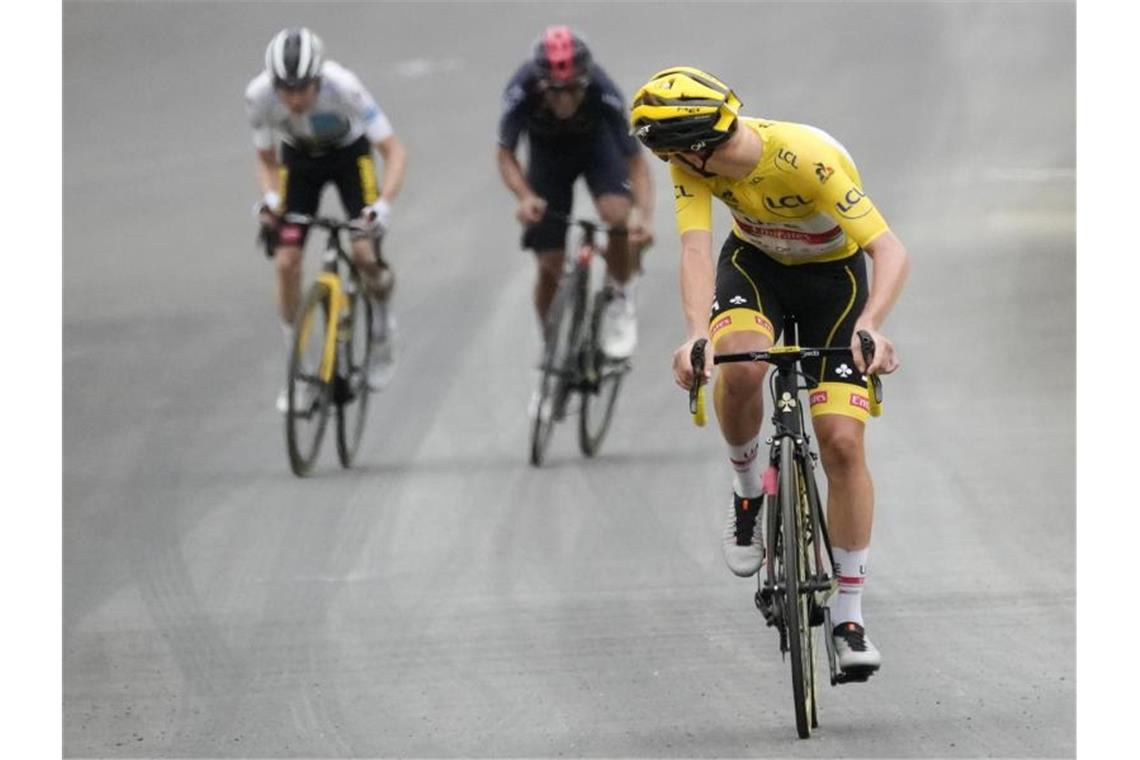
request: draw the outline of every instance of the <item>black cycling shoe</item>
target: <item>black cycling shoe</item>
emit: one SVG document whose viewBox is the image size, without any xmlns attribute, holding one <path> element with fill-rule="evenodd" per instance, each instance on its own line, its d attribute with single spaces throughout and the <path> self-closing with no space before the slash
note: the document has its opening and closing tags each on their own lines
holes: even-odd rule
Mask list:
<svg viewBox="0 0 1140 760">
<path fill-rule="evenodd" d="M 748 577 L 755 574 L 762 565 L 764 553 L 760 514 L 764 503 L 763 497 L 751 498 L 744 498 L 734 493 L 732 503 L 726 506 L 722 543 L 725 560 L 731 571 L 741 577 Z"/>
</svg>

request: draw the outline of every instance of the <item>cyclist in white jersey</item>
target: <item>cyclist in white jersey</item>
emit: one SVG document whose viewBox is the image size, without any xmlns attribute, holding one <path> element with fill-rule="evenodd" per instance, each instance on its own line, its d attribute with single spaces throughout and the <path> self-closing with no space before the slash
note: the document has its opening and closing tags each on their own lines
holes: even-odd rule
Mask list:
<svg viewBox="0 0 1140 760">
<path fill-rule="evenodd" d="M 251 81 L 244 94 L 257 157 L 257 177 L 263 196 L 255 209 L 261 223 L 271 234 L 270 250 L 276 264 L 279 312 L 288 353 L 292 346 L 292 323 L 300 302 L 301 262 L 308 226 L 282 221 L 284 213 L 315 215 L 324 186 L 334 183 L 349 219 L 359 219 L 362 229 L 353 235 L 352 256 L 362 274 L 368 291 L 375 301 L 373 361 L 368 381 L 375 390 L 385 386 L 394 368 L 393 341 L 395 324 L 388 308 L 394 277 L 380 250 L 380 241 L 390 221 L 391 205 L 403 182 L 407 156 L 387 117 L 353 72 L 333 61 L 324 60 L 321 40 L 307 28 L 281 30 L 267 45 L 264 70 Z M 384 160 L 383 182 L 378 186 L 372 152 L 373 146 Z M 276 399 L 279 411 L 288 407 L 284 388 Z"/>
</svg>

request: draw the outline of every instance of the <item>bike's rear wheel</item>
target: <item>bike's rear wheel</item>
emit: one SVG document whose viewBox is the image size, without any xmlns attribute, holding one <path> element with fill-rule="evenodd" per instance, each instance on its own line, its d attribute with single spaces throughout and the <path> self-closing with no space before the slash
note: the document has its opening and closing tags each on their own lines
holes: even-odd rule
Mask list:
<svg viewBox="0 0 1140 760">
<path fill-rule="evenodd" d="M 625 375 L 628 371 L 627 361 L 614 362 L 607 359 L 598 346 L 602 315 L 610 297 L 607 293 L 595 300 L 590 326 L 589 339 L 583 351 L 583 373 L 588 376 L 587 389 L 582 394 L 579 422 L 579 446 L 584 456 L 591 457 L 598 452 L 612 421 L 617 397 Z"/>
<path fill-rule="evenodd" d="M 334 380 L 333 395 L 337 411 L 337 448 L 339 461 L 344 468 L 351 467 L 359 448 L 366 419 L 370 392 L 368 377 L 372 346 L 372 302 L 366 293 L 358 275 L 354 272 L 347 284 L 345 312 L 342 316 L 338 336 L 338 356 L 336 376 Z"/>
<path fill-rule="evenodd" d="M 319 375 L 322 358 L 325 354 L 330 314 L 330 292 L 323 283 L 315 283 L 308 292 L 295 322 L 293 348 L 289 359 L 287 390 L 286 437 L 290 466 L 294 474 L 301 477 L 309 473 L 316 459 L 327 424 L 331 399 L 330 384 L 322 380 Z"/>
<path fill-rule="evenodd" d="M 801 475 L 795 459 L 794 448 L 790 440 L 785 440 L 781 448 L 779 476 L 779 498 L 783 536 L 783 555 L 786 572 L 785 610 L 797 731 L 801 738 L 809 738 L 815 721 L 815 647 L 810 621 L 810 593 L 805 587 L 808 572 L 806 531 L 800 506 L 801 491 L 799 482 Z"/>
</svg>

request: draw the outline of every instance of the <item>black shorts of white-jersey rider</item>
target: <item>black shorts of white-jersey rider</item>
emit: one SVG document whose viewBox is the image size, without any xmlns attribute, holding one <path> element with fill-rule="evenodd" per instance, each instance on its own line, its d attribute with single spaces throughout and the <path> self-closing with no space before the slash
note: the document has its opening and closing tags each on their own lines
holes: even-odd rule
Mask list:
<svg viewBox="0 0 1140 760">
<path fill-rule="evenodd" d="M 322 190 L 329 182 L 335 185 L 347 218 L 354 219 L 362 214 L 364 207 L 375 202 L 379 196 L 371 144 L 364 135 L 346 147 L 315 155 L 308 154 L 286 143 L 282 143 L 281 184 L 283 191 L 282 207 L 286 213 L 314 215 L 318 209 Z M 303 246 L 308 232 L 308 225 L 285 223 L 280 228 L 279 240 L 282 245 Z"/>
</svg>

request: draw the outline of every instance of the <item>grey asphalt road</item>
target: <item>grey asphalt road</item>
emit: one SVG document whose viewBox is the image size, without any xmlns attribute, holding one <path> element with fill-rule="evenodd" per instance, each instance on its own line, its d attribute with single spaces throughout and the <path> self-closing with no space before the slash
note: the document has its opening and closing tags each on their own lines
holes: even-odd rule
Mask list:
<svg viewBox="0 0 1140 760">
<path fill-rule="evenodd" d="M 1062 757 L 1075 755 L 1074 417 L 1075 7 L 1064 4 L 508 4 L 300 5 L 64 3 L 64 406 L 63 747 L 67 757 L 529 756 Z M 518 249 L 512 202 L 493 166 L 500 89 L 540 28 L 554 20 L 579 26 L 627 94 L 656 69 L 682 62 L 707 68 L 736 86 L 749 114 L 816 124 L 840 138 L 858 160 L 868 192 L 914 255 L 913 277 L 886 330 L 898 343 L 904 369 L 886 382 L 887 412 L 868 432 L 878 500 L 865 613 L 886 664 L 870 684 L 822 689 L 820 731 L 808 742 L 795 738 L 789 671 L 751 604 L 752 583 L 730 576 L 719 554 L 719 512 L 731 479 L 717 432 L 692 428 L 667 364 L 682 335 L 667 172 L 654 161 L 658 235 L 639 294 L 641 346 L 603 454 L 591 462 L 578 455 L 570 426 L 557 429 L 547 468 L 528 467 L 525 410 L 537 340 L 530 315 L 531 261 Z M 388 246 L 399 273 L 400 369 L 375 404 L 358 468 L 341 472 L 328 445 L 315 477 L 300 482 L 289 473 L 274 398 L 284 371 L 269 265 L 252 247 L 253 153 L 240 97 L 275 29 L 299 22 L 318 29 L 332 56 L 357 71 L 388 112 L 411 152 L 407 187 L 396 204 Z"/>
</svg>

